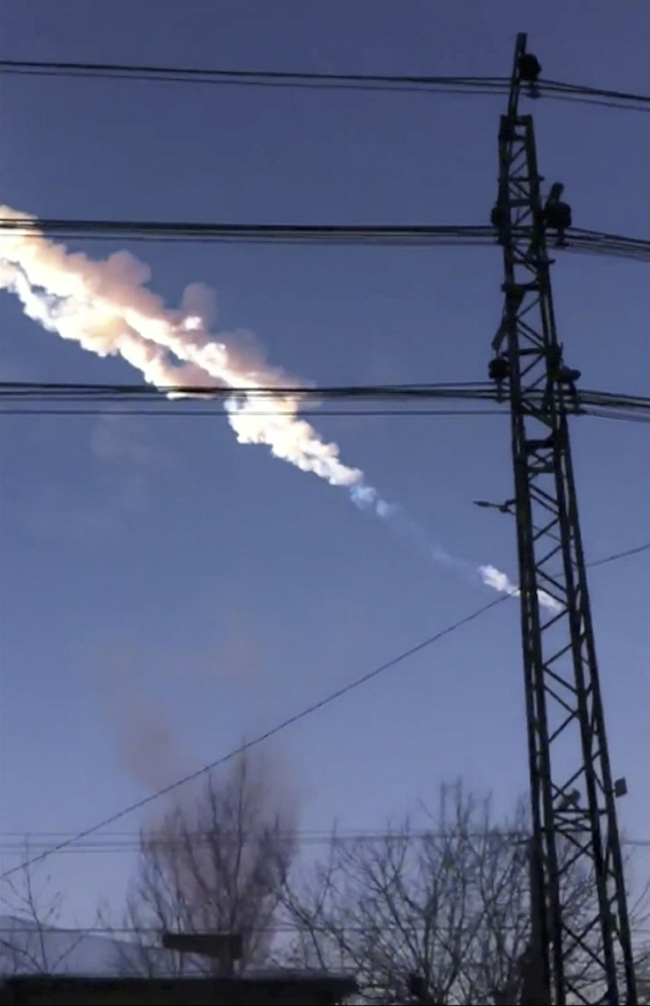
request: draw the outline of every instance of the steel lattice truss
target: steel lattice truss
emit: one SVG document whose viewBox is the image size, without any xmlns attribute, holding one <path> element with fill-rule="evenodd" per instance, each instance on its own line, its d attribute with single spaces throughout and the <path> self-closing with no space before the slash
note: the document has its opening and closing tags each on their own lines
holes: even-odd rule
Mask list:
<svg viewBox="0 0 650 1006">
<path fill-rule="evenodd" d="M 494 344 L 493 374 L 510 397 L 521 599 L 522 633 L 533 817 L 533 957 L 537 956 L 537 992 L 524 1001 L 557 1004 L 579 1003 L 636 1004 L 631 942 L 615 804 L 624 782 L 614 785 L 610 768 L 569 437 L 567 416 L 575 407 L 575 381 L 580 375 L 566 366 L 554 319 L 550 274 L 552 250 L 546 245 L 550 219 L 542 200 L 532 116 L 517 113 L 520 57 L 525 50 L 525 36 L 519 38 L 509 113 L 502 118 L 499 137 L 500 179 L 496 211 L 505 265 L 504 313 Z M 564 903 L 567 871 L 578 869 L 589 875 L 597 891 L 597 907 L 591 914 L 573 915 Z"/>
</svg>

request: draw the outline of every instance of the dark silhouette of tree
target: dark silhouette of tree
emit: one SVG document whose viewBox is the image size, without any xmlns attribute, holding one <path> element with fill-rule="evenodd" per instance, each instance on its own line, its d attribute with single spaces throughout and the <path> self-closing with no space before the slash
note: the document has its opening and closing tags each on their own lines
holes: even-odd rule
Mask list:
<svg viewBox="0 0 650 1006">
<path fill-rule="evenodd" d="M 296 930 L 290 960 L 296 964 L 349 970 L 357 976 L 365 1003 L 382 1004 L 407 1003 L 486 1006 L 520 1003 L 526 965 L 530 959 L 531 919 L 528 815 L 525 800 L 518 805 L 511 820 L 495 823 L 489 800 L 480 800 L 456 785 L 442 788 L 436 812 L 428 815 L 426 829 L 415 829 L 408 818 L 381 836 L 348 840 L 333 835 L 327 859 L 293 877 L 285 896 L 285 914 Z M 595 891 L 590 876 L 570 867 L 563 884 L 564 910 L 577 927 L 594 912 Z M 591 986 L 590 958 L 576 953 L 567 963 L 588 994 Z"/>
<path fill-rule="evenodd" d="M 124 927 L 135 933 L 134 943 L 120 950 L 120 969 L 155 975 L 163 970 L 177 973 L 189 969 L 214 970 L 216 962 L 159 950 L 161 930 L 189 933 L 218 932 L 240 934 L 244 945 L 240 967 L 262 963 L 268 958 L 288 872 L 296 852 L 296 824 L 292 808 L 283 804 L 265 761 L 244 756 L 234 762 L 229 773 L 205 775 L 201 786 L 185 797 L 184 802 L 171 807 L 157 826 L 141 832 L 139 864 L 129 890 Z"/>
<path fill-rule="evenodd" d="M 38 867 L 26 866 L 14 876 L 3 878 L 0 900 L 3 921 L 0 936 L 0 974 L 52 974 L 64 971 L 67 962 L 86 934 L 81 930 L 62 930 L 64 898 L 61 892 L 53 888 L 51 878 Z M 33 858 L 27 843 L 22 856 L 23 862 L 27 863 Z"/>
</svg>

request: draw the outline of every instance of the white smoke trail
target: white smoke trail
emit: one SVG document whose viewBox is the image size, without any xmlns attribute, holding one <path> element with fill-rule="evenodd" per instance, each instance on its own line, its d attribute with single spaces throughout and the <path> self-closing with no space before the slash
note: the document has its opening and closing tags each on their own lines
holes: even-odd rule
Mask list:
<svg viewBox="0 0 650 1006">
<path fill-rule="evenodd" d="M 263 416 L 257 392 L 294 384 L 283 373 L 257 361 L 243 360 L 234 347 L 210 336 L 206 291 L 196 285 L 186 288 L 183 311 L 169 311 L 161 299 L 144 286 L 152 278 L 149 268 L 127 252 L 119 252 L 102 261 L 95 261 L 80 253 L 69 253 L 66 247 L 48 240 L 42 232 L 30 226 L 29 232 L 6 230 L 1 234 L 0 287 L 17 294 L 27 315 L 47 329 L 102 357 L 116 354 L 140 371 L 146 381 L 171 397 L 174 386 L 201 389 L 215 384 L 234 390 L 224 405 L 239 443 L 266 444 L 275 456 L 334 485 L 347 488 L 355 505 L 387 521 L 400 533 L 424 546 L 432 559 L 443 565 L 471 573 L 472 567 L 425 540 L 427 535 L 397 507 L 384 502 L 374 488 L 367 485 L 362 471 L 341 462 L 338 444 L 323 441 L 314 428 L 299 415 L 301 400 L 298 392 L 265 397 Z M 488 565 L 477 570 L 484 584 L 504 594 L 517 591 L 505 574 Z M 25 214 L 0 205 L 0 217 L 4 220 L 35 220 Z M 546 607 L 556 607 L 551 597 L 539 595 Z"/>
<path fill-rule="evenodd" d="M 397 533 L 438 564 L 465 575 L 471 579 L 475 579 L 477 574 L 482 584 L 504 595 L 520 597 L 520 589 L 505 574 L 492 565 L 483 565 L 476 568 L 466 560 L 451 555 L 438 543 L 433 540 L 428 532 L 408 515 L 399 505 L 389 504 L 381 499 L 374 488 L 364 485 L 351 487 L 351 496 L 353 501 L 361 510 L 370 511 L 388 522 Z M 556 612 L 560 607 L 556 600 L 546 592 L 538 591 L 539 603 L 548 610 Z"/>
<path fill-rule="evenodd" d="M 82 254 L 68 254 L 65 247 L 46 240 L 40 232 L 10 233 L 2 237 L 2 273 L 0 285 L 18 294 L 28 315 L 45 327 L 99 355 L 120 355 L 141 372 L 147 382 L 162 389 L 175 385 L 199 387 L 218 383 L 236 390 L 273 388 L 281 384 L 279 372 L 267 367 L 242 368 L 225 343 L 208 338 L 203 317 L 168 311 L 161 300 L 142 285 L 150 280 L 150 270 L 127 252 L 118 252 L 102 262 L 92 261 Z M 256 398 L 243 394 L 233 396 L 227 403 L 230 422 L 241 443 L 267 443 L 273 454 L 340 487 L 362 482 L 363 474 L 340 461 L 338 445 L 323 442 L 312 427 L 298 416 L 298 396 L 274 397 L 265 403 L 265 417 L 251 414 L 260 410 Z M 0 206 L 2 218 L 25 219 L 25 215 Z"/>
</svg>

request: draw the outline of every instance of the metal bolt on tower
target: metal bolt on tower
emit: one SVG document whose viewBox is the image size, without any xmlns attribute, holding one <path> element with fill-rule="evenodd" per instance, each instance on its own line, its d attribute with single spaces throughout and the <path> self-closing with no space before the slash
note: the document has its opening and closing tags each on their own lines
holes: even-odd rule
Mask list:
<svg viewBox="0 0 650 1006">
<path fill-rule="evenodd" d="M 536 958 L 537 992 L 524 993 L 530 1003 L 550 1004 L 591 1003 L 633 1006 L 636 1002 L 634 968 L 615 800 L 624 790 L 624 781 L 612 782 L 569 437 L 568 416 L 573 409 L 579 372 L 566 367 L 554 317 L 547 232 L 556 232 L 560 244 L 570 223 L 570 209 L 562 200 L 562 185 L 552 185 L 548 199 L 542 200 L 532 115 L 519 115 L 519 95 L 523 86 L 535 93 L 540 65 L 526 49 L 526 34 L 517 38 L 508 112 L 501 119 L 499 138 L 499 193 L 492 217 L 503 251 L 505 277 L 503 318 L 492 348 L 496 352 L 489 371 L 510 400 L 524 664 L 532 808 L 533 919 L 532 958 Z M 598 904 L 591 914 L 572 915 L 563 905 L 567 872 L 578 869 L 590 874 Z"/>
</svg>

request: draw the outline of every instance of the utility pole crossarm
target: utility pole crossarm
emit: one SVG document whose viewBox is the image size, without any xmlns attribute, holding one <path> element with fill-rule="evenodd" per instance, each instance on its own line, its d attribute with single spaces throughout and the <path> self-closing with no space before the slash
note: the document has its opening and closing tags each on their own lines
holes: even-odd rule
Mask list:
<svg viewBox="0 0 650 1006">
<path fill-rule="evenodd" d="M 615 800 L 621 785 L 612 781 L 570 445 L 568 415 L 576 409 L 579 372 L 566 366 L 554 316 L 547 234 L 554 231 L 560 244 L 572 217 L 560 184 L 554 184 L 543 202 L 532 116 L 519 114 L 519 97 L 523 86 L 534 96 L 540 64 L 526 49 L 526 35 L 518 37 L 507 115 L 501 118 L 499 137 L 499 190 L 492 216 L 504 254 L 504 307 L 489 373 L 510 401 L 525 686 L 533 830 L 531 850 L 533 917 L 531 970 L 537 977 L 526 995 L 528 1004 L 602 1003 L 611 1006 L 636 1004 L 634 969 Z M 591 879 L 598 897 L 593 916 L 572 917 L 563 902 L 567 873 L 579 869 Z M 585 986 L 582 965 L 589 961 L 589 984 Z"/>
</svg>

